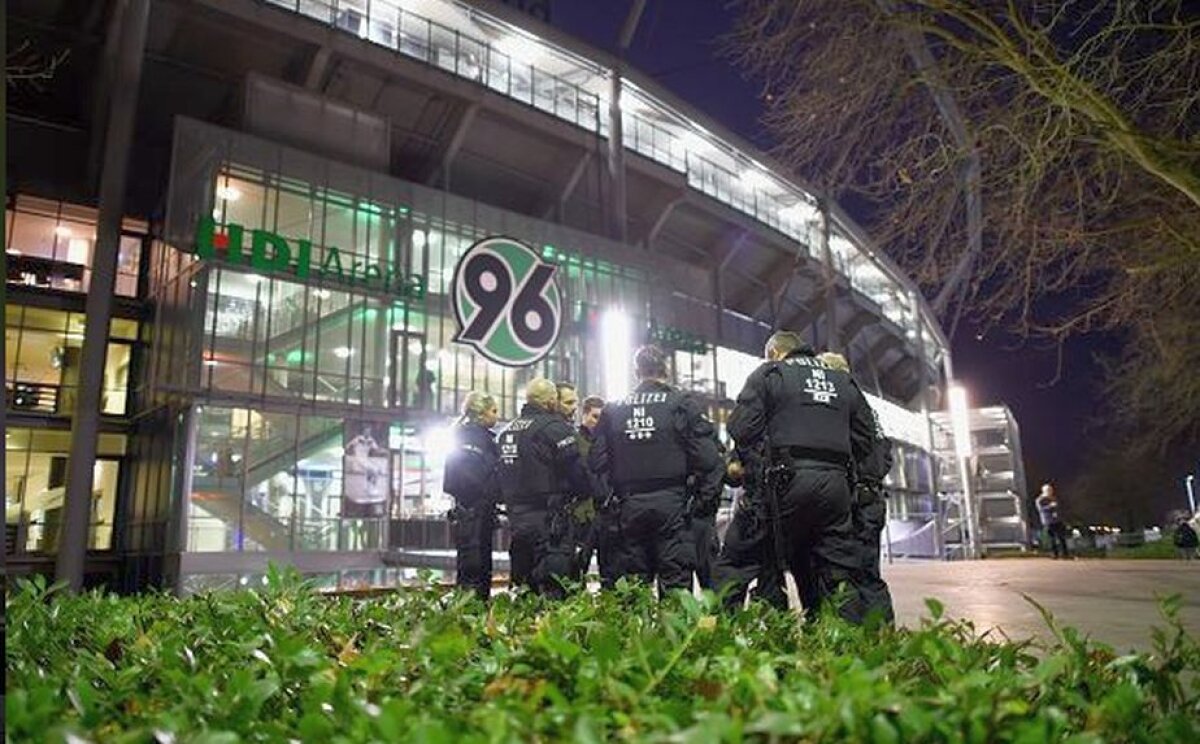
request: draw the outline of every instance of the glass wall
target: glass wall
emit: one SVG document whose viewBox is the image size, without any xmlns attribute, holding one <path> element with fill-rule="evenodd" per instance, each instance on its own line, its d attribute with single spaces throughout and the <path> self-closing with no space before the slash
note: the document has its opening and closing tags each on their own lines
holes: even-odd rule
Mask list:
<svg viewBox="0 0 1200 744">
<path fill-rule="evenodd" d="M 5 368 L 6 404 L 9 411 L 71 416 L 74 409 L 80 374 L 85 317 L 79 313 L 10 304 L 5 307 Z M 102 393 L 102 413 L 119 416 L 128 414 L 130 368 L 139 325 L 134 320 L 114 318 L 111 322 Z"/>
<path fill-rule="evenodd" d="M 673 381 L 706 396 L 719 429 L 746 376 L 761 363 L 759 356 L 712 344 L 690 333 L 657 326 L 652 311 L 654 266 L 641 254 L 605 239 L 329 161 L 256 138 L 185 120 L 177 131 L 175 163 L 186 162 L 191 181 L 173 177 L 163 243 L 156 246 L 150 296 L 163 298 L 153 331 L 150 396 L 176 395 L 191 401 L 187 439 L 191 442 L 182 549 L 189 553 L 326 552 L 445 548 L 448 499 L 441 489 L 442 468 L 452 437 L 450 426 L 468 390 L 485 389 L 498 399 L 503 419 L 517 415 L 522 387 L 534 375 L 573 381 L 583 396 L 603 390 L 606 350 L 601 321 L 612 308 L 628 314 L 635 344 L 652 336 L 671 348 Z M 448 296 L 456 262 L 473 242 L 490 235 L 515 235 L 559 268 L 556 279 L 563 302 L 562 332 L 551 354 L 529 368 L 503 368 L 454 340 L 457 327 Z M 267 230 L 293 247 L 290 263 L 254 269 L 230 247 L 239 230 L 248 253 L 253 230 Z M 900 457 L 892 488 L 930 492 L 929 484 Z M 214 255 L 194 256 L 196 225 L 201 217 L 215 220 Z M 369 270 L 403 279 L 402 288 L 361 281 Z M 914 438 L 911 432 L 885 422 L 903 442 Z M 324 271 L 336 257 L 346 271 Z M 301 266 L 300 245 L 307 251 L 308 265 Z"/>
<path fill-rule="evenodd" d="M 7 547 L 10 553 L 56 553 L 62 520 L 70 444 L 70 432 L 65 430 L 45 430 L 10 427 L 5 432 L 6 447 L 5 480 Z M 126 442 L 124 435 L 100 434 L 94 473 L 94 491 L 88 539 L 89 549 L 108 550 L 113 547 L 114 514 Z"/>
<path fill-rule="evenodd" d="M 414 546 L 406 540 L 445 539 L 445 514 L 451 503 L 440 487 L 444 458 L 451 444 L 451 423 L 469 390 L 486 389 L 498 399 L 504 419 L 516 416 L 524 383 L 536 375 L 575 381 L 583 395 L 599 389 L 604 349 L 597 327 L 604 308 L 621 307 L 639 328 L 649 325 L 650 271 L 596 256 L 613 248 L 599 238 L 357 170 L 340 171 L 326 160 L 188 121 L 175 151 L 214 153 L 202 182 L 173 182 L 164 243 L 156 245 L 150 296 L 162 298 L 152 335 L 148 396 L 182 395 L 192 400 L 187 438 L 192 442 L 182 548 L 189 553 L 337 552 Z M 556 278 L 563 304 L 562 331 L 552 352 L 532 367 L 515 369 L 495 364 L 454 339 L 457 327 L 448 296 L 456 262 L 476 240 L 498 234 L 517 236 L 559 269 Z M 230 248 L 239 228 L 248 254 L 254 230 L 266 230 L 309 252 L 306 272 L 295 252 L 289 265 L 257 270 Z M 217 254 L 198 260 L 192 255 L 198 217 L 212 217 Z M 688 364 L 713 384 L 712 359 L 700 353 Z M 368 271 L 404 279 L 403 287 L 361 281 Z M 346 271 L 324 271 L 335 259 Z"/>
<path fill-rule="evenodd" d="M 6 211 L 7 283 L 85 293 L 90 289 L 92 255 L 95 246 L 98 214 L 94 208 L 20 195 L 10 199 Z M 147 229 L 145 224 L 128 219 L 123 222 L 119 248 L 115 291 L 118 296 L 133 297 L 137 295 L 139 260 Z"/>
</svg>

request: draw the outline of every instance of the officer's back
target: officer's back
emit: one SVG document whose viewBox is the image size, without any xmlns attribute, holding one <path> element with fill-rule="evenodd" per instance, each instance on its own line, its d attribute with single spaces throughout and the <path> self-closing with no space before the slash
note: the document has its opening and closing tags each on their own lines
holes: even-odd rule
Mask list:
<svg viewBox="0 0 1200 744">
<path fill-rule="evenodd" d="M 589 460 L 594 472 L 605 478 L 619 502 L 617 516 L 621 540 L 617 561 L 619 575 L 638 577 L 649 583 L 657 579 L 663 588 L 689 588 L 696 557 L 686 529 L 688 504 L 687 483 L 689 475 L 696 476 L 695 503 L 706 504 L 719 498 L 723 466 L 709 422 L 694 399 L 667 384 L 666 354 L 654 346 L 640 348 L 635 357 L 635 369 L 640 383 L 627 397 L 608 404 L 601 415 Z"/>
<path fill-rule="evenodd" d="M 843 616 L 855 620 L 862 618 L 856 580 L 861 561 L 851 522 L 850 465 L 865 458 L 876 441 L 876 422 L 867 402 L 848 374 L 816 359 L 813 350 L 792 332 L 776 332 L 767 343 L 768 360 L 750 375 L 727 425 L 739 448 L 764 447 L 764 453 L 779 470 L 779 480 L 768 484 L 767 499 L 778 505 L 771 528 L 783 531 L 776 536 L 791 553 L 785 557 L 795 576 L 809 575 L 818 602 L 827 601 L 843 583 L 851 588 L 851 602 L 843 607 Z"/>
</svg>

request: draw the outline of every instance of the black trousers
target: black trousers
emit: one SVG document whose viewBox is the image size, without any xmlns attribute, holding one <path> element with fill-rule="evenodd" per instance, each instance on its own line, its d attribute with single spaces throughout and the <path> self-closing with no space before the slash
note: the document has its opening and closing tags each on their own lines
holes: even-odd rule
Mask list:
<svg viewBox="0 0 1200 744">
<path fill-rule="evenodd" d="M 1055 521 L 1050 523 L 1047 529 L 1053 552 L 1054 558 L 1064 557 L 1070 556 L 1066 538 L 1067 531 L 1064 523 L 1060 521 Z"/>
<path fill-rule="evenodd" d="M 490 596 L 493 568 L 492 556 L 495 524 L 494 508 L 489 504 L 469 509 L 459 509 L 457 518 L 453 525 L 456 554 L 456 585 L 462 588 L 471 589 L 482 599 L 486 601 Z"/>
<path fill-rule="evenodd" d="M 888 585 L 881 576 L 880 561 L 880 540 L 887 517 L 886 499 L 880 489 L 861 487 L 857 489 L 853 514 L 854 531 L 861 548 L 861 568 L 858 583 L 865 611 L 868 615 L 875 613 L 889 625 L 894 623 L 894 608 Z"/>
<path fill-rule="evenodd" d="M 510 552 L 512 585 L 528 588 L 540 594 L 553 597 L 565 597 L 565 588 L 561 580 L 571 578 L 573 566 L 573 548 L 567 523 L 568 516 L 561 509 L 556 514 L 543 505 L 514 503 L 507 507 L 511 535 Z"/>
<path fill-rule="evenodd" d="M 688 519 L 690 536 L 695 550 L 695 572 L 700 588 L 711 590 L 715 589 L 714 571 L 720 549 L 720 545 L 717 534 L 715 514 L 708 517 L 692 517 Z"/>
<path fill-rule="evenodd" d="M 694 544 L 686 523 L 686 498 L 684 489 L 681 487 L 623 496 L 617 513 L 619 542 L 615 547 L 616 575 L 638 578 L 650 585 L 657 580 L 661 590 L 680 588 L 690 590 L 692 586 L 692 574 L 696 561 Z"/>
<path fill-rule="evenodd" d="M 620 532 L 619 507 L 614 505 L 598 510 L 593 525 L 593 535 L 595 539 L 595 550 L 602 588 L 612 588 L 619 577 L 618 564 L 617 563 L 621 537 Z"/>
<path fill-rule="evenodd" d="M 751 583 L 757 578 L 758 582 L 753 598 L 780 609 L 786 609 L 788 605 L 785 585 L 775 557 L 774 541 L 766 509 L 762 508 L 747 491 L 739 501 L 732 520 L 726 530 L 721 548 L 713 569 L 713 580 L 717 590 L 723 593 L 727 609 L 740 609 Z"/>
<path fill-rule="evenodd" d="M 838 599 L 836 612 L 849 622 L 861 623 L 865 614 L 858 581 L 861 574 L 862 550 L 854 532 L 851 496 L 847 472 L 843 468 L 813 461 L 793 464 L 781 474 L 778 488 L 780 507 L 780 526 L 786 538 L 788 555 L 784 558 L 797 579 L 812 586 L 804 591 L 818 610 Z"/>
</svg>

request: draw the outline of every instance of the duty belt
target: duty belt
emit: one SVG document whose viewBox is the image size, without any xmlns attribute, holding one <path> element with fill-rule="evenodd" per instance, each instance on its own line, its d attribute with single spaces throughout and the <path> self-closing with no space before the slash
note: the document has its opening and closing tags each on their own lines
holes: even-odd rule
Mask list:
<svg viewBox="0 0 1200 744">
<path fill-rule="evenodd" d="M 659 478 L 618 484 L 615 490 L 623 495 L 639 494 L 674 488 L 686 487 L 686 478 Z"/>
<path fill-rule="evenodd" d="M 793 465 L 802 464 L 806 461 L 816 463 L 836 466 L 840 468 L 849 468 L 849 457 L 844 454 L 828 450 L 791 446 L 793 447 L 784 447 L 774 448 L 772 452 L 774 462 L 784 464 L 790 460 Z"/>
</svg>

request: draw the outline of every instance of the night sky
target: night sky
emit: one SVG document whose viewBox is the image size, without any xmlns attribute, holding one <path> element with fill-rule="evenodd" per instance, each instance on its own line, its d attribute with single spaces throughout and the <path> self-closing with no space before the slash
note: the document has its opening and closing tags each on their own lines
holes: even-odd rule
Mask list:
<svg viewBox="0 0 1200 744">
<path fill-rule="evenodd" d="M 1025 343 L 993 333 L 979 340 L 974 329 L 961 323 L 952 342 L 955 372 L 969 390 L 974 405 L 1007 402 L 1020 424 L 1030 491 L 1046 479 L 1065 484 L 1077 475 L 1091 446 L 1104 435 L 1096 419 L 1102 411 L 1100 370 L 1093 360 L 1096 339 L 1075 339 L 1064 347 L 1062 377 L 1054 384 L 1058 362 L 1057 349 Z M 715 38 L 732 28 L 736 13 L 722 0 L 650 0 L 627 58 L 632 65 L 684 100 L 766 151 L 774 142 L 758 121 L 763 109 L 758 84 L 743 77 L 739 70 L 717 53 Z M 600 49 L 614 53 L 619 31 L 631 4 L 630 0 L 552 0 L 552 25 Z"/>
</svg>

